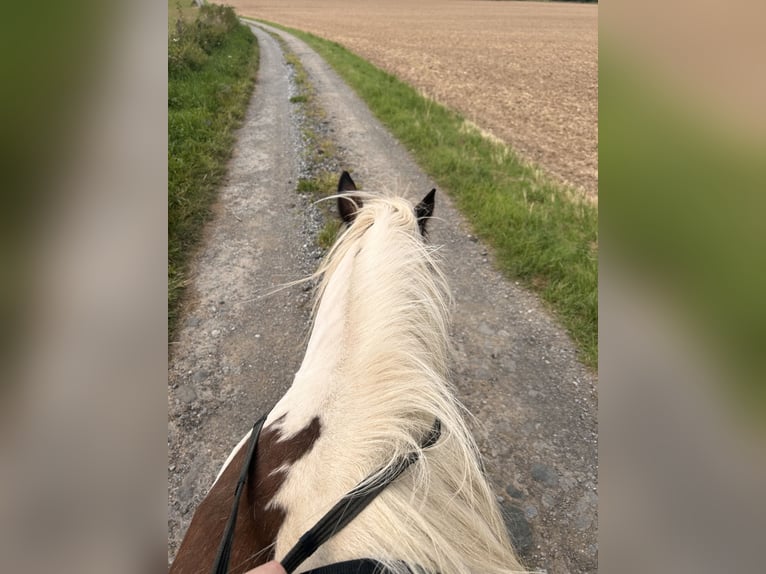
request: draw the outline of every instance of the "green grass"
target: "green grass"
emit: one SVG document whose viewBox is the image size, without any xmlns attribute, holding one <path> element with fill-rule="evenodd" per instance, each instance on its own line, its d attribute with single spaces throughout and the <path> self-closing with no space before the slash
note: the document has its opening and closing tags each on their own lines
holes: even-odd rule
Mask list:
<svg viewBox="0 0 766 574">
<path fill-rule="evenodd" d="M 416 90 L 351 53 L 340 45 L 303 32 L 268 23 L 296 35 L 318 52 L 361 97 L 377 117 L 412 154 L 418 163 L 453 199 L 472 224 L 476 234 L 494 248 L 499 266 L 509 277 L 518 279 L 538 293 L 561 319 L 580 349 L 582 360 L 593 369 L 597 368 L 598 297 L 597 292 L 598 214 L 596 206 L 577 200 L 572 192 L 546 179 L 533 167 L 522 162 L 504 146 L 484 137 L 458 114 L 420 95 Z"/>
<path fill-rule="evenodd" d="M 270 33 L 280 43 L 287 64 L 293 68 L 295 82 L 299 93 L 291 97 L 289 101 L 300 105 L 306 121 L 302 123 L 302 132 L 305 139 L 307 154 L 304 159 L 306 163 L 306 174 L 297 181 L 296 192 L 312 195 L 317 201 L 336 193 L 338 177 L 337 171 L 328 171 L 326 158 L 337 159 L 338 152 L 334 142 L 329 138 L 322 136 L 314 127 L 325 118 L 325 112 L 316 101 L 314 88 L 309 80 L 308 75 L 299 58 L 278 34 Z M 327 251 L 334 243 L 341 227 L 337 213 L 333 213 L 330 202 L 317 202 L 324 221 L 323 226 L 315 238 L 317 245 Z"/>
<path fill-rule="evenodd" d="M 329 250 L 335 242 L 336 239 L 341 229 L 341 221 L 336 217 L 328 220 L 320 231 L 317 237 L 317 243 L 323 250 Z"/>
<path fill-rule="evenodd" d="M 298 182 L 296 190 L 300 193 L 312 194 L 317 200 L 336 194 L 339 173 L 322 170 L 312 176 L 301 178 Z M 316 244 L 324 250 L 328 250 L 334 243 L 341 230 L 341 222 L 337 213 L 332 210 L 333 203 L 324 201 L 317 203 L 323 217 L 324 223 L 316 238 Z"/>
<path fill-rule="evenodd" d="M 210 206 L 214 200 L 234 143 L 233 131 L 240 123 L 252 92 L 258 61 L 257 42 L 248 27 L 240 24 L 232 9 L 207 4 L 199 11 L 197 19 L 171 28 L 168 56 L 168 295 L 169 335 L 173 333 L 180 298 L 185 284 L 188 259 L 199 239 L 205 222 L 210 216 Z"/>
</svg>

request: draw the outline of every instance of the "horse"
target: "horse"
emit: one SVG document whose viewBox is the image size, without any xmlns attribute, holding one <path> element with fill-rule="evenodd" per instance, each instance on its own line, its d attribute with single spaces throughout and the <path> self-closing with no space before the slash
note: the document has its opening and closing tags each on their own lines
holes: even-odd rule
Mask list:
<svg viewBox="0 0 766 574">
<path fill-rule="evenodd" d="M 505 574 L 522 571 L 480 462 L 479 452 L 466 423 L 466 414 L 449 380 L 449 310 L 453 300 L 437 258 L 437 249 L 427 242 L 427 225 L 434 211 L 434 189 L 415 207 L 403 198 L 359 191 L 350 175 L 344 171 L 338 183 L 337 207 L 345 227 L 311 278 L 317 282 L 308 347 L 290 388 L 262 422 L 260 434 L 249 433 L 236 445 L 202 503 L 196 510 L 169 573 L 178 574 L 209 573 L 228 519 L 236 532 L 229 552 L 230 573 L 239 574 L 275 558 L 281 560 L 335 504 L 344 513 L 343 494 L 374 489 L 370 484 L 406 459 L 409 463 L 348 525 L 327 527 L 329 537 L 295 571 L 333 572 L 327 566 L 373 560 L 374 571 L 401 574 L 416 572 L 436 574 Z M 239 474 L 246 478 L 241 499 L 234 495 Z M 248 441 L 257 454 L 253 463 L 248 457 Z"/>
</svg>

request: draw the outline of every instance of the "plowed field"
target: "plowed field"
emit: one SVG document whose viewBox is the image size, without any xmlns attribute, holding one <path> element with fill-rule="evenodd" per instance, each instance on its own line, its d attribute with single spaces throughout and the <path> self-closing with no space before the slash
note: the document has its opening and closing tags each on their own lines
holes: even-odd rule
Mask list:
<svg viewBox="0 0 766 574">
<path fill-rule="evenodd" d="M 268 20 L 309 32 L 337 42 L 417 88 L 430 97 L 454 109 L 492 135 L 508 143 L 525 158 L 541 166 L 545 172 L 596 199 L 598 186 L 598 9 L 596 5 L 468 0 L 386 0 L 228 0 L 241 15 Z"/>
</svg>

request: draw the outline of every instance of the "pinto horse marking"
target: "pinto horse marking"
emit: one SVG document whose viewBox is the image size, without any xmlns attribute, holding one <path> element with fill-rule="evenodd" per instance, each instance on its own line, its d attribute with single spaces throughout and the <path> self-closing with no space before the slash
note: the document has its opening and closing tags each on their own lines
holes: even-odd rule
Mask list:
<svg viewBox="0 0 766 574">
<path fill-rule="evenodd" d="M 258 442 L 258 455 L 255 467 L 250 469 L 245 494 L 240 501 L 236 525 L 236 533 L 231 554 L 231 574 L 241 574 L 274 558 L 274 543 L 286 516 L 285 509 L 271 502 L 282 486 L 291 464 L 308 454 L 321 434 L 321 421 L 315 416 L 308 425 L 293 436 L 283 439 L 280 423 L 284 421 L 282 416 L 261 432 Z M 226 524 L 233 501 L 235 488 L 247 451 L 246 442 L 237 451 L 196 511 L 169 574 L 208 574 Z"/>
<path fill-rule="evenodd" d="M 304 358 L 290 388 L 270 412 L 258 443 L 258 454 L 239 503 L 229 571 L 240 574 L 274 557 L 287 562 L 299 573 L 330 565 L 376 562 L 389 574 L 410 574 L 414 571 L 447 574 L 517 574 L 524 570 L 513 549 L 492 489 L 485 477 L 475 443 L 450 380 L 450 292 L 434 248 L 426 240 L 426 226 L 434 207 L 434 190 L 415 205 L 402 198 L 359 191 L 348 173 L 342 174 L 338 187 L 338 211 L 346 226 L 311 278 L 319 280 L 314 299 L 313 324 Z M 243 439 L 193 519 L 171 572 L 175 574 L 203 574 L 211 568 L 232 505 L 235 486 L 248 450 Z M 375 489 L 375 481 L 412 456 L 412 463 L 340 528 L 333 522 L 336 510 L 348 511 L 346 494 Z M 437 420 L 444 431 L 432 448 L 422 441 Z"/>
</svg>

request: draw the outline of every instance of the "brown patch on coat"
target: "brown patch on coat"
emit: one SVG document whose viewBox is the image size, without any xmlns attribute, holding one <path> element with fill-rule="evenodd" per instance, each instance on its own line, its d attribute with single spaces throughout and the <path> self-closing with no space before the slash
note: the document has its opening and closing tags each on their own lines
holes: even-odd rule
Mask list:
<svg viewBox="0 0 766 574">
<path fill-rule="evenodd" d="M 241 574 L 274 558 L 273 545 L 286 516 L 284 508 L 273 505 L 267 508 L 278 492 L 287 477 L 287 471 L 272 472 L 279 467 L 292 464 L 307 454 L 321 434 L 321 424 L 318 417 L 313 418 L 307 427 L 288 439 L 280 440 L 283 415 L 262 432 L 258 441 L 255 466 L 250 468 L 244 494 L 240 500 L 229 566 L 230 574 Z M 170 568 L 170 574 L 208 574 L 212 568 L 234 500 L 234 492 L 250 443 L 245 443 L 236 454 L 213 487 L 196 510 L 173 563 Z"/>
</svg>

